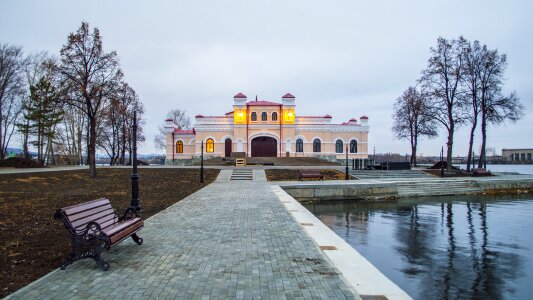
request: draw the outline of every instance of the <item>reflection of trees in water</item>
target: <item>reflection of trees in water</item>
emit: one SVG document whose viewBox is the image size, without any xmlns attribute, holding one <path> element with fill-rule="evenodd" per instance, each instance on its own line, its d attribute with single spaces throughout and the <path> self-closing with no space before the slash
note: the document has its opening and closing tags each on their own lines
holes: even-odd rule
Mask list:
<svg viewBox="0 0 533 300">
<path fill-rule="evenodd" d="M 433 214 L 420 214 L 418 205 L 398 209 L 397 214 L 402 217 L 397 218 L 396 238 L 400 245 L 395 250 L 406 260 L 406 267 L 401 270 L 407 277 L 420 279 L 419 284 L 418 295 L 411 295 L 418 299 L 499 299 L 513 291 L 505 290 L 505 279 L 513 279 L 520 275 L 520 256 L 516 254 L 503 252 L 493 248 L 489 244 L 489 227 L 487 219 L 487 203 L 466 203 L 467 215 L 467 237 L 468 241 L 461 241 L 456 232 L 460 232 L 462 228 L 456 226 L 463 226 L 454 214 L 454 205 L 450 203 L 441 203 L 441 218 Z M 446 232 L 444 241 L 438 241 L 439 237 L 435 230 L 441 226 Z M 478 211 L 476 220 L 474 209 Z M 466 247 L 460 246 L 466 242 Z"/>
</svg>

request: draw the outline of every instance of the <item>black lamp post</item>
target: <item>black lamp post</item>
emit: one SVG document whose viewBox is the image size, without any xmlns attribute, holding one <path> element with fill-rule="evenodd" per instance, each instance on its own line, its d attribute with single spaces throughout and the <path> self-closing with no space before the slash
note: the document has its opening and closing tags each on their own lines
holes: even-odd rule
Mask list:
<svg viewBox="0 0 533 300">
<path fill-rule="evenodd" d="M 203 159 L 204 161 L 203 155 L 204 144 L 202 140 L 201 147 L 201 161 L 200 178 L 200 183 L 204 183 L 204 166 Z"/>
<path fill-rule="evenodd" d="M 137 137 L 136 139 L 137 132 L 136 111 L 134 111 L 133 124 L 133 133 L 132 140 L 133 138 L 132 145 L 133 159 L 132 164 L 133 168 L 131 177 L 132 187 L 132 192 L 131 207 L 138 211 L 140 210 L 139 201 L 139 197 L 138 182 L 139 176 L 137 172 Z"/>
<path fill-rule="evenodd" d="M 444 164 L 443 159 L 444 155 L 443 150 L 444 152 L 443 147 L 441 147 L 440 164 L 440 176 L 443 177 L 444 177 Z"/>
<path fill-rule="evenodd" d="M 346 145 L 346 151 L 345 168 L 345 180 L 349 180 L 349 176 L 348 171 L 349 173 L 348 162 L 348 145 Z"/>
</svg>

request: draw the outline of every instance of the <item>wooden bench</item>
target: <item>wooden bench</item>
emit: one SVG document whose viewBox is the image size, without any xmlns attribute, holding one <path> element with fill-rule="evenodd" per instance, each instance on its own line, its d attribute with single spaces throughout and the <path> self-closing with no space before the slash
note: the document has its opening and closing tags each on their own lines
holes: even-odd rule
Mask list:
<svg viewBox="0 0 533 300">
<path fill-rule="evenodd" d="M 143 239 L 136 234 L 144 225 L 143 219 L 140 218 L 134 208 L 128 208 L 122 216 L 118 215 L 111 206 L 109 199 L 101 199 L 95 200 L 63 208 L 57 210 L 54 216 L 55 220 L 62 220 L 71 237 L 72 251 L 68 259 L 61 264 L 61 269 L 64 270 L 66 266 L 79 259 L 89 258 L 93 258 L 101 269 L 105 271 L 109 269 L 109 264 L 100 257 L 102 253 L 130 236 L 139 245 L 143 244 Z"/>
<path fill-rule="evenodd" d="M 490 171 L 488 171 L 483 168 L 473 168 L 472 171 L 472 175 L 477 177 L 482 176 L 490 176 L 492 175 Z"/>
<path fill-rule="evenodd" d="M 324 174 L 319 170 L 298 170 L 298 181 L 299 181 L 305 178 L 319 178 L 320 180 L 324 180 Z"/>
</svg>

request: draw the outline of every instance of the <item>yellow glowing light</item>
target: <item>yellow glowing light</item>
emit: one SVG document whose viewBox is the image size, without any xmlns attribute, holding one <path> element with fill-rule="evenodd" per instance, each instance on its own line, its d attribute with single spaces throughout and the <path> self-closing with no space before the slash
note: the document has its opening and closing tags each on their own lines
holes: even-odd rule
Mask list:
<svg viewBox="0 0 533 300">
<path fill-rule="evenodd" d="M 209 153 L 213 153 L 214 151 L 214 140 L 210 138 L 208 140 L 207 138 L 206 145 L 206 152 Z"/>
<path fill-rule="evenodd" d="M 288 114 L 289 117 L 292 117 L 293 113 L 292 115 L 292 112 L 289 111 Z"/>
<path fill-rule="evenodd" d="M 235 109 L 235 114 L 234 123 L 237 124 L 242 124 L 246 123 L 246 117 L 245 113 L 241 110 Z"/>
</svg>

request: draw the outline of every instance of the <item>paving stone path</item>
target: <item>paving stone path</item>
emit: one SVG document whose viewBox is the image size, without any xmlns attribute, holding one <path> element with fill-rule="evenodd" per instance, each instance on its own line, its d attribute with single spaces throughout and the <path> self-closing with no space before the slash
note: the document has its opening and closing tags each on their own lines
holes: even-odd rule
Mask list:
<svg viewBox="0 0 533 300">
<path fill-rule="evenodd" d="M 253 181 L 230 181 L 232 170 L 222 170 L 217 181 L 147 220 L 140 235 L 145 241 L 140 247 L 127 239 L 102 256 L 111 265 L 109 271 L 104 272 L 97 268 L 93 260 L 84 260 L 76 262 L 63 271 L 57 270 L 13 294 L 10 298 L 15 299 L 37 298 L 42 299 L 130 298 L 189 299 L 355 299 L 360 298 L 343 281 L 337 271 L 282 205 L 266 182 L 264 170 L 253 170 Z"/>
</svg>

